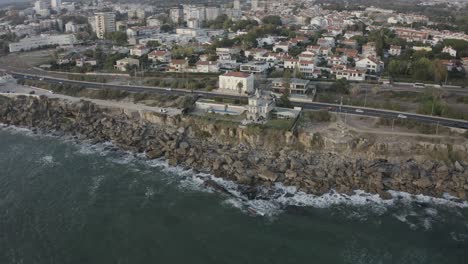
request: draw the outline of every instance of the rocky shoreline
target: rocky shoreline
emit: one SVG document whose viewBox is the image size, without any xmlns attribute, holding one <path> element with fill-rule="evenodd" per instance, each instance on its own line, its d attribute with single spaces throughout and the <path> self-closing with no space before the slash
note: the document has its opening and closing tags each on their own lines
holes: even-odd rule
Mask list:
<svg viewBox="0 0 468 264">
<path fill-rule="evenodd" d="M 259 198 L 258 187 L 281 183 L 286 186 L 295 186 L 300 191 L 318 195 L 326 193 L 333 189 L 341 193 L 351 193 L 355 190 L 378 194 L 383 198 L 390 198 L 389 190 L 440 197 L 446 193 L 464 200 L 468 200 L 468 144 L 454 146 L 445 144 L 385 145 L 362 138 L 350 144 L 338 144 L 321 137 L 300 132 L 258 131 L 222 123 L 210 122 L 202 118 L 191 116 L 168 116 L 159 113 L 144 111 L 130 111 L 125 109 L 101 107 L 87 101 L 74 103 L 59 99 L 20 96 L 16 98 L 0 97 L 0 123 L 37 129 L 43 131 L 59 131 L 67 135 L 92 140 L 96 143 L 110 141 L 120 148 L 140 153 L 145 153 L 149 159 L 165 158 L 170 166 L 181 166 L 237 182 L 247 187 L 241 191 L 251 199 Z M 437 151 L 463 158 L 450 163 L 437 160 L 425 154 Z M 222 192 L 223 188 L 207 180 L 207 185 Z"/>
</svg>

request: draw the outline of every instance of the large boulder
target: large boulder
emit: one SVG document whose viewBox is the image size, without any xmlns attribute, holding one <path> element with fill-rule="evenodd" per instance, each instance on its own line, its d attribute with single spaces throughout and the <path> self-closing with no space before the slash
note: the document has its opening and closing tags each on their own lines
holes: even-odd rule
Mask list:
<svg viewBox="0 0 468 264">
<path fill-rule="evenodd" d="M 278 176 L 279 175 L 274 172 L 273 172 L 266 167 L 264 165 L 262 168 L 261 166 L 258 176 L 259 178 L 266 181 L 270 181 L 273 182 L 277 180 Z"/>
</svg>

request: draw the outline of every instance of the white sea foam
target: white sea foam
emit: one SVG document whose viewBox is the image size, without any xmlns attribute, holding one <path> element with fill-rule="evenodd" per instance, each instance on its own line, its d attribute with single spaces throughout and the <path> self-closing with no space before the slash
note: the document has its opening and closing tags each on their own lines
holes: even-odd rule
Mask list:
<svg viewBox="0 0 468 264">
<path fill-rule="evenodd" d="M 45 155 L 47 156 L 43 156 L 40 160 L 43 164 L 47 165 L 51 165 L 55 163 L 54 160 L 53 156 L 49 155 Z"/>
<path fill-rule="evenodd" d="M 94 197 L 101 184 L 105 177 L 104 175 L 100 175 L 93 178 L 92 177 L 92 182 L 90 187 L 89 189 L 89 193 L 91 197 Z"/>
<path fill-rule="evenodd" d="M 96 153 L 102 156 L 107 156 L 107 160 L 119 164 L 132 164 L 139 162 L 151 168 L 156 168 L 175 177 L 164 178 L 170 183 L 177 183 L 180 189 L 209 192 L 215 191 L 204 184 L 207 179 L 211 180 L 228 191 L 229 195 L 224 199 L 223 204 L 239 209 L 245 212 L 268 217 L 278 215 L 289 206 L 321 208 L 329 208 L 343 205 L 354 208 L 365 208 L 375 215 L 381 215 L 393 208 L 397 208 L 398 213 L 392 214 L 397 220 L 406 223 L 413 229 L 420 227 L 430 229 L 433 223 L 438 220 L 439 215 L 434 206 L 442 206 L 450 208 L 468 208 L 468 202 L 460 200 L 446 193 L 441 199 L 422 195 L 413 195 L 408 193 L 396 191 L 389 191 L 393 199 L 385 200 L 376 194 L 371 194 L 358 190 L 351 195 L 341 194 L 334 191 L 321 195 L 309 194 L 299 191 L 294 187 L 276 184 L 269 189 L 261 190 L 263 199 L 256 199 L 250 200 L 239 191 L 239 185 L 231 181 L 201 173 L 195 173 L 191 170 L 180 166 L 169 166 L 165 159 L 145 160 L 145 153 L 135 154 L 128 152 L 118 152 L 116 157 L 116 147 L 110 142 L 92 144 L 87 141 L 81 143 L 71 138 L 72 142 L 77 143 L 79 153 L 87 155 Z M 10 126 L 1 128 L 19 133 L 31 135 L 36 135 L 32 130 Z M 351 218 L 365 220 L 366 216 L 360 212 L 352 209 L 349 214 Z M 416 212 L 413 207 L 413 203 L 424 204 L 431 206 Z M 91 187 L 91 194 L 97 190 L 102 179 L 98 178 Z M 154 195 L 154 189 L 148 187 L 144 195 L 148 198 Z M 51 158 L 46 156 L 43 162 L 49 162 Z M 457 210 L 453 212 L 462 215 Z"/>
</svg>

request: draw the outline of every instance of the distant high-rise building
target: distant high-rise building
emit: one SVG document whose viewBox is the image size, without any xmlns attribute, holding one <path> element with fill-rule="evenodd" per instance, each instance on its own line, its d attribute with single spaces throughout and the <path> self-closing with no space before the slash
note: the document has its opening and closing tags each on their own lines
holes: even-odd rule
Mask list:
<svg viewBox="0 0 468 264">
<path fill-rule="evenodd" d="M 251 9 L 252 11 L 256 11 L 258 8 L 258 2 L 260 1 L 256 0 L 251 0 Z"/>
<path fill-rule="evenodd" d="M 205 17 L 206 21 L 208 21 L 215 20 L 219 15 L 220 17 L 221 11 L 220 13 L 220 8 L 215 6 L 210 6 L 212 7 L 206 7 L 205 10 Z"/>
<path fill-rule="evenodd" d="M 234 0 L 233 4 L 233 8 L 237 10 L 240 10 L 241 8 L 240 0 Z"/>
<path fill-rule="evenodd" d="M 50 14 L 49 10 L 50 2 L 47 0 L 39 0 L 35 2 L 34 7 L 34 11 L 35 9 L 36 14 L 43 16 L 47 16 Z"/>
<path fill-rule="evenodd" d="M 98 38 L 103 39 L 106 33 L 116 32 L 115 14 L 111 12 L 102 12 L 100 13 L 96 13 L 95 16 L 95 22 L 94 20 L 95 25 L 94 29 Z"/>
<path fill-rule="evenodd" d="M 267 7 L 268 3 L 268 1 L 264 0 L 252 0 L 251 3 L 251 10 L 254 11 L 265 11 Z M 272 2 L 271 0 L 270 2 Z"/>
<path fill-rule="evenodd" d="M 57 10 L 57 11 L 61 10 L 62 2 L 61 0 L 51 0 L 50 4 L 52 9 Z"/>
<path fill-rule="evenodd" d="M 179 23 L 184 20 L 184 17 L 182 8 L 178 7 L 176 8 L 171 8 L 170 11 L 170 19 L 175 23 Z"/>
</svg>

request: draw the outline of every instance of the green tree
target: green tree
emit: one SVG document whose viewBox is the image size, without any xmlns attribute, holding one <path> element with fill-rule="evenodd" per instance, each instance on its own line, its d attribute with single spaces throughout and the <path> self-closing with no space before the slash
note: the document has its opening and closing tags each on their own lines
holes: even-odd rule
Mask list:
<svg viewBox="0 0 468 264">
<path fill-rule="evenodd" d="M 422 81 L 431 80 L 433 76 L 431 75 L 433 74 L 432 63 L 429 59 L 425 58 L 420 58 L 413 64 L 411 68 L 412 70 L 412 76 L 414 80 Z"/>
<path fill-rule="evenodd" d="M 341 78 L 336 80 L 332 87 L 334 88 L 337 93 L 344 94 L 348 94 L 350 93 L 349 89 L 350 85 L 349 83 L 345 78 Z"/>
<path fill-rule="evenodd" d="M 437 83 L 439 83 L 446 79 L 448 72 L 446 67 L 440 60 L 436 60 L 433 62 L 434 80 Z"/>
<path fill-rule="evenodd" d="M 127 45 L 128 41 L 127 35 L 125 32 L 119 31 L 115 31 L 117 32 L 106 33 L 105 38 L 108 39 L 112 40 L 113 43 L 120 46 Z"/>
<path fill-rule="evenodd" d="M 147 47 L 150 48 L 156 48 L 160 46 L 161 44 L 157 41 L 148 41 L 146 44 Z"/>
<path fill-rule="evenodd" d="M 281 17 L 273 15 L 269 15 L 271 16 L 267 16 L 261 19 L 264 24 L 269 24 L 277 26 L 281 26 L 282 24 Z"/>
</svg>

